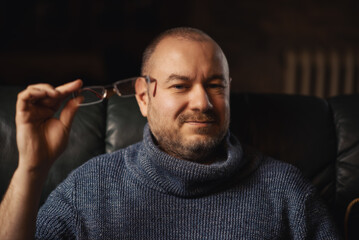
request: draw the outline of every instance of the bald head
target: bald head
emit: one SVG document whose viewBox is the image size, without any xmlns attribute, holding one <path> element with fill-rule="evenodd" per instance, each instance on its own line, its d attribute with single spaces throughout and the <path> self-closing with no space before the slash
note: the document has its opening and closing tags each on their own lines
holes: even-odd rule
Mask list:
<svg viewBox="0 0 359 240">
<path fill-rule="evenodd" d="M 202 31 L 198 29 L 186 27 L 181 27 L 177 28 L 170 29 L 162 33 L 158 36 L 148 45 L 143 54 L 142 61 L 141 75 L 149 75 L 150 70 L 152 65 L 152 57 L 159 44 L 164 40 L 168 38 L 173 38 L 179 40 L 184 40 L 198 42 L 207 42 L 213 45 L 216 50 L 221 56 L 224 62 L 223 62 L 227 70 L 228 78 L 229 74 L 228 64 L 227 60 L 222 50 L 218 44 L 208 35 Z"/>
</svg>

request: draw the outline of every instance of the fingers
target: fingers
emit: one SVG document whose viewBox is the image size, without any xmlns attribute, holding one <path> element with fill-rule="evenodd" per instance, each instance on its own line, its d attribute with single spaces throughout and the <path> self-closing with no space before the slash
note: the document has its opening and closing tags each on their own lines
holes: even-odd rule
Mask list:
<svg viewBox="0 0 359 240">
<path fill-rule="evenodd" d="M 59 92 L 55 90 L 55 88 L 48 84 L 38 84 L 34 85 L 29 85 L 23 92 L 19 93 L 23 100 L 34 100 L 48 96 L 49 97 L 57 97 L 59 94 Z"/>
<path fill-rule="evenodd" d="M 39 84 L 35 85 L 31 85 L 26 89 L 18 94 L 17 109 L 18 110 L 24 110 L 27 108 L 29 104 L 33 104 L 37 102 L 42 99 L 50 98 L 55 99 L 59 97 L 59 92 L 54 89 L 51 85 L 47 84 Z"/>
<path fill-rule="evenodd" d="M 83 99 L 83 97 L 79 97 L 69 100 L 63 109 L 60 115 L 60 117 L 59 119 L 62 123 L 67 129 L 68 131 L 70 130 L 73 119 L 78 108 Z"/>
<path fill-rule="evenodd" d="M 60 92 L 61 95 L 66 96 L 73 92 L 80 90 L 80 89 L 82 86 L 82 80 L 78 79 L 74 81 L 73 81 L 57 87 L 56 90 L 56 91 Z"/>
<path fill-rule="evenodd" d="M 37 84 L 28 86 L 28 88 L 18 94 L 18 98 L 17 107 L 18 110 L 25 110 L 29 104 L 40 103 L 40 105 L 44 105 L 48 107 L 57 108 L 60 102 L 64 99 L 71 93 L 80 89 L 82 85 L 82 81 L 78 79 L 74 81 L 60 86 L 56 88 L 48 84 Z"/>
</svg>

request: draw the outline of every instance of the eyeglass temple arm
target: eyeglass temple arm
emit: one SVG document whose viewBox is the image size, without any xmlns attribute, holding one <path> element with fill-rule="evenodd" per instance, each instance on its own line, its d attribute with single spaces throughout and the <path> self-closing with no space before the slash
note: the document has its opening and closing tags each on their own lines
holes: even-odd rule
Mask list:
<svg viewBox="0 0 359 240">
<path fill-rule="evenodd" d="M 147 75 L 145 76 L 144 76 L 148 84 L 151 85 L 149 84 L 155 82 L 155 85 L 153 93 L 153 97 L 155 97 L 157 88 L 157 80 L 152 78 Z"/>
<path fill-rule="evenodd" d="M 109 98 L 116 94 L 116 93 L 119 95 L 122 95 L 116 92 L 116 91 L 114 87 L 112 85 L 111 87 L 105 88 L 106 93 L 105 97 L 108 98 Z"/>
</svg>

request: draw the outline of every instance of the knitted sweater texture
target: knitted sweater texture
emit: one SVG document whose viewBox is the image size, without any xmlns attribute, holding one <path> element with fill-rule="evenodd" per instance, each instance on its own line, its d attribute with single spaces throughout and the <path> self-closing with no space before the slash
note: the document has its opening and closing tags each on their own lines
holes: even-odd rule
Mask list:
<svg viewBox="0 0 359 240">
<path fill-rule="evenodd" d="M 262 239 L 338 239 L 334 225 L 326 210 L 318 199 L 314 189 L 295 167 L 258 154 L 245 152 L 234 136 L 226 135 L 226 155 L 214 163 L 209 165 L 195 163 L 174 158 L 161 151 L 153 142 L 149 128 L 145 126 L 143 141 L 113 153 L 99 156 L 89 161 L 69 175 L 67 179 L 56 188 L 38 213 L 36 239 Z"/>
</svg>

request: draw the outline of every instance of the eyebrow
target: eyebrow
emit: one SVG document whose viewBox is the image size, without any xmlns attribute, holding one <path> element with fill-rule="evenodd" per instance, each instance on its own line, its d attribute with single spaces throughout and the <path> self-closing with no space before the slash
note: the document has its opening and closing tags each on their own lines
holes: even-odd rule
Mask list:
<svg viewBox="0 0 359 240">
<path fill-rule="evenodd" d="M 190 77 L 182 75 L 176 74 L 171 74 L 166 80 L 167 83 L 172 81 L 177 80 L 190 81 Z"/>
<path fill-rule="evenodd" d="M 167 83 L 175 80 L 189 81 L 191 80 L 190 77 L 183 75 L 175 74 L 171 74 L 166 80 Z M 220 79 L 221 81 L 225 81 L 226 79 L 223 74 L 215 74 L 206 79 L 206 81 L 212 81 L 210 80 Z"/>
<path fill-rule="evenodd" d="M 216 80 L 214 79 L 219 79 L 223 81 L 227 80 L 226 79 L 224 75 L 222 74 L 215 74 L 211 76 L 207 79 L 207 81 Z"/>
</svg>

